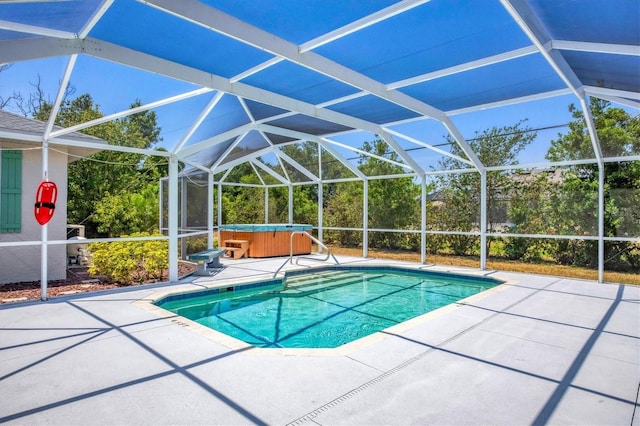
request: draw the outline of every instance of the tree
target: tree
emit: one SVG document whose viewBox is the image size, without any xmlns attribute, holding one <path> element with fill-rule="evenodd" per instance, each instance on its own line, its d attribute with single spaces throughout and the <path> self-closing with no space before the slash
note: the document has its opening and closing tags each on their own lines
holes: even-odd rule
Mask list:
<svg viewBox="0 0 640 426">
<path fill-rule="evenodd" d="M 349 181 L 330 185 L 331 193 L 325 190 L 326 195 L 324 197 L 325 204 L 323 217 L 324 221 L 323 225 L 327 227 L 354 228 L 362 228 L 363 185 L 362 182 Z M 341 231 L 335 230 L 327 230 L 325 238 L 329 241 L 341 244 L 350 247 L 356 247 L 363 241 L 362 232 L 358 231 L 348 230 Z"/>
<path fill-rule="evenodd" d="M 467 232 L 480 229 L 480 174 L 471 172 L 442 175 L 438 178 L 438 190 L 443 208 L 436 209 L 430 220 L 438 223 L 441 230 L 462 231 Z M 536 138 L 536 133 L 524 125 L 525 119 L 513 125 L 500 128 L 494 127 L 480 133 L 476 132 L 476 137 L 468 141 L 469 145 L 484 166 L 518 165 L 517 156 Z M 490 232 L 495 230 L 495 225 L 504 221 L 505 213 L 504 201 L 511 188 L 512 182 L 507 173 L 501 172 L 487 173 L 487 212 L 488 228 Z M 451 235 L 448 239 L 450 248 L 458 255 L 469 254 L 474 248 L 477 238 L 469 235 Z M 447 157 L 439 162 L 441 169 L 454 170 L 468 168 L 466 164 L 454 158 Z M 451 147 L 451 153 L 463 158 L 466 157 L 459 145 L 449 135 L 447 139 Z"/>
<path fill-rule="evenodd" d="M 158 219 L 159 205 L 158 201 L 159 187 L 158 183 L 152 183 L 138 192 L 123 192 L 117 195 L 108 194 L 95 204 L 96 210 L 92 220 L 97 223 L 97 231 L 110 237 L 123 235 L 131 233 L 151 233 L 158 229 Z"/>
<path fill-rule="evenodd" d="M 108 218 L 108 203 L 103 203 L 102 214 L 96 217 L 97 204 L 106 197 L 120 197 L 129 192 L 138 193 L 143 191 L 165 174 L 167 169 L 162 161 L 152 157 L 146 157 L 140 154 L 126 153 L 106 150 L 95 154 L 89 158 L 76 161 L 69 165 L 68 177 L 68 199 L 67 203 L 68 219 L 70 223 L 85 224 L 87 236 L 92 237 L 105 233 L 107 224 L 102 225 L 97 221 L 97 217 Z M 148 111 L 134 114 L 124 118 L 84 129 L 83 133 L 101 138 L 114 145 L 150 149 L 159 141 L 160 128 L 156 125 L 156 113 Z M 54 123 L 63 127 L 67 127 L 102 117 L 102 113 L 89 94 L 84 94 L 74 99 L 63 101 Z M 52 107 L 51 102 L 43 101 L 34 113 L 34 118 L 44 121 L 48 120 Z M 135 232 L 136 226 L 129 230 L 125 224 L 120 226 L 119 231 L 126 233 Z M 131 108 L 141 105 L 140 100 L 131 105 Z"/>
<path fill-rule="evenodd" d="M 514 176 L 510 190 L 508 210 L 508 217 L 512 225 L 509 231 L 518 234 L 540 234 L 540 235 L 557 233 L 554 218 L 557 214 L 557 206 L 556 197 L 558 184 L 554 180 L 555 172 L 540 171 L 542 172 L 522 173 Z M 533 261 L 539 261 L 549 254 L 551 243 L 545 239 L 516 237 L 505 238 L 504 250 L 507 257 L 514 260 Z"/>
<path fill-rule="evenodd" d="M 368 224 L 370 228 L 403 230 L 404 229 L 419 229 L 420 219 L 420 187 L 414 183 L 413 176 L 389 179 L 371 179 L 368 183 Z M 377 158 L 361 155 L 359 161 L 359 169 L 367 176 L 393 175 L 405 173 L 403 168 Z M 372 247 L 381 248 L 416 248 L 410 246 L 409 240 L 402 233 L 386 232 L 376 232 L 371 234 L 369 241 Z M 398 154 L 394 151 L 390 151 L 387 143 L 382 140 L 378 139 L 371 142 L 364 142 L 362 149 L 375 155 L 387 158 L 393 161 L 400 161 Z"/>
<path fill-rule="evenodd" d="M 368 227 L 380 229 L 417 229 L 420 220 L 419 187 L 413 181 L 413 177 L 388 179 L 369 179 L 368 184 Z M 338 184 L 334 184 L 325 190 L 325 221 L 327 226 L 362 228 L 363 182 L 346 182 Z M 359 156 L 358 167 L 365 175 L 373 176 L 401 174 L 405 171 L 401 167 L 364 154 Z M 375 232 L 370 235 L 369 242 L 371 247 L 384 248 L 415 248 L 415 242 L 400 233 Z M 389 147 L 382 139 L 363 143 L 362 150 L 395 161 L 400 161 L 396 152 L 389 152 Z M 355 245 L 361 241 L 361 232 L 344 231 L 339 234 L 342 244 Z"/>
<path fill-rule="evenodd" d="M 637 207 L 640 203 L 640 161 L 618 161 L 605 163 L 603 168 L 605 201 L 604 222 L 604 235 L 608 237 L 640 236 L 640 212 Z M 558 233 L 573 234 L 577 228 L 590 235 L 597 235 L 598 190 L 600 169 L 595 163 L 569 167 L 565 172 L 558 204 L 565 207 L 562 215 L 558 215 Z M 640 116 L 631 117 L 624 109 L 611 107 L 610 102 L 590 97 L 590 108 L 603 157 L 622 157 L 640 153 Z M 551 161 L 558 161 L 591 158 L 595 156 L 583 112 L 572 104 L 569 109 L 574 119 L 569 125 L 570 132 L 553 140 L 546 157 Z M 605 241 L 605 255 L 610 269 L 640 271 L 640 245 L 622 241 Z M 564 263 L 595 267 L 597 263 L 597 241 L 584 241 L 558 240 L 558 259 Z M 576 194 L 585 195 L 576 201 Z"/>
<path fill-rule="evenodd" d="M 264 192 L 263 188 L 242 186 L 223 186 L 222 200 L 223 214 L 223 223 L 264 223 Z M 245 184 L 259 184 L 261 183 L 258 177 L 253 171 L 249 163 L 242 163 L 233 168 L 226 180 L 229 182 L 239 182 Z"/>
</svg>

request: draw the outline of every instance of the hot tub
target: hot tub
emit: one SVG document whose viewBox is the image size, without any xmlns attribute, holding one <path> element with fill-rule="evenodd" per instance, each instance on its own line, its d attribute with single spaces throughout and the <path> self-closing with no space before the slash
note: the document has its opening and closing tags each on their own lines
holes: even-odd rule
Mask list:
<svg viewBox="0 0 640 426">
<path fill-rule="evenodd" d="M 249 241 L 248 257 L 257 258 L 280 256 L 288 256 L 290 253 L 290 247 L 291 233 L 295 231 L 305 231 L 309 232 L 313 229 L 312 225 L 304 224 L 229 224 L 220 226 L 219 231 L 219 245 L 222 247 L 226 246 L 225 241 Z M 312 242 L 310 238 L 298 234 L 294 235 L 292 245 L 294 255 L 308 254 L 311 253 L 311 246 Z"/>
</svg>

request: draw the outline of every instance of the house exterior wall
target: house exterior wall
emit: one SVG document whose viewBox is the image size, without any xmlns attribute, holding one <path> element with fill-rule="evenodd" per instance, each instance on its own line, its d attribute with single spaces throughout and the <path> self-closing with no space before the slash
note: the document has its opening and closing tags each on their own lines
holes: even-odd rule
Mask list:
<svg viewBox="0 0 640 426">
<path fill-rule="evenodd" d="M 42 151 L 38 149 L 23 151 L 22 164 L 22 187 L 21 202 L 22 214 L 21 233 L 0 233 L 0 242 L 29 241 L 39 241 L 41 237 L 41 226 L 37 223 L 33 214 L 36 190 L 42 179 Z M 40 281 L 41 245 L 34 246 L 0 247 L 0 285 L 13 282 L 34 281 Z M 67 191 L 67 154 L 49 150 L 49 179 L 57 184 L 58 192 L 55 213 L 48 225 L 48 240 L 66 240 L 66 231 L 67 213 L 66 209 Z M 58 280 L 66 278 L 66 268 L 67 264 L 66 245 L 48 245 L 48 280 Z M 26 144 L 0 142 L 0 148 L 7 149 L 24 149 Z"/>
</svg>

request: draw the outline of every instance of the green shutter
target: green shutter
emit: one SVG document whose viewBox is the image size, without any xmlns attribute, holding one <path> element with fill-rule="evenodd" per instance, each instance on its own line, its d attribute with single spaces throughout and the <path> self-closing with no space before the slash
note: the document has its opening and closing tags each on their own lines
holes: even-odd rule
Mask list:
<svg viewBox="0 0 640 426">
<path fill-rule="evenodd" d="M 22 175 L 22 151 L 2 150 L 0 169 L 0 233 L 17 233 L 21 232 L 21 219 L 22 213 L 21 209 Z"/>
</svg>

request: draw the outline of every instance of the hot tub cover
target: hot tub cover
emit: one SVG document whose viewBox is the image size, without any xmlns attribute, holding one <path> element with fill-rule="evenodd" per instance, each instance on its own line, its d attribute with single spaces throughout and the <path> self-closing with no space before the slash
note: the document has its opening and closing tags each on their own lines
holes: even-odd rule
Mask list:
<svg viewBox="0 0 640 426">
<path fill-rule="evenodd" d="M 232 231 L 255 232 L 265 232 L 288 231 L 308 231 L 313 229 L 313 226 L 308 224 L 229 224 L 225 225 L 221 225 L 219 229 L 222 231 Z"/>
</svg>

